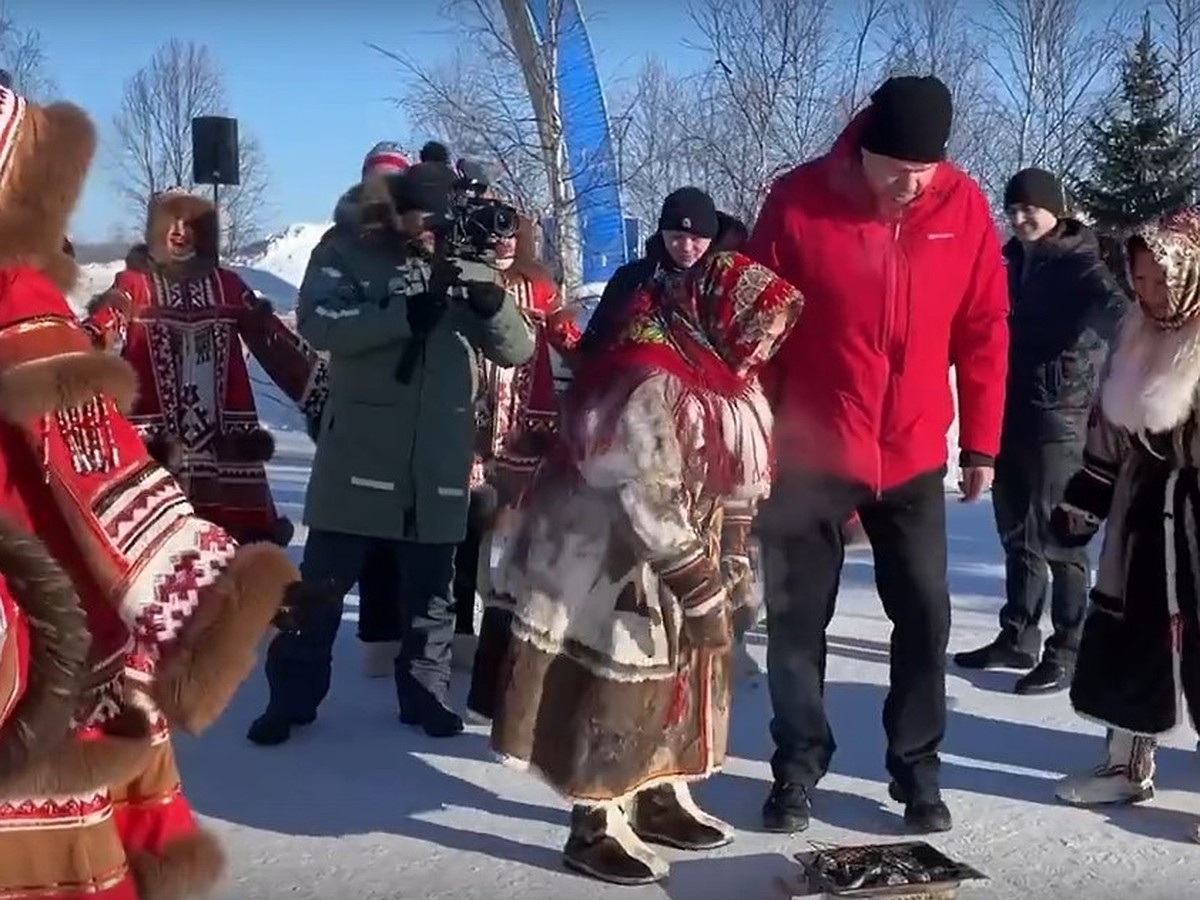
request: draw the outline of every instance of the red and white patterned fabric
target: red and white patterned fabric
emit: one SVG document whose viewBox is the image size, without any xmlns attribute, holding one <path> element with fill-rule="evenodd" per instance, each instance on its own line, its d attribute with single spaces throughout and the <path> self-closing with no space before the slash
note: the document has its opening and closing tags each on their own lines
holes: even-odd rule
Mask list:
<svg viewBox="0 0 1200 900">
<path fill-rule="evenodd" d="M 472 487 L 486 480 L 498 483 L 504 493 L 519 495 L 545 453 L 546 438 L 556 432 L 558 416 L 558 400 L 555 390 L 550 348 L 568 354 L 581 335 L 571 317 L 562 314 L 556 287 L 548 279 L 513 273 L 508 276 L 508 290 L 535 333 L 535 352 L 526 364 L 513 368 L 502 368 L 482 359 L 481 368 L 484 391 L 480 405 L 478 449 Z M 516 496 L 507 497 L 515 503 Z"/>
<path fill-rule="evenodd" d="M 197 885 L 220 870 L 217 846 L 200 831 L 178 785 L 165 720 L 157 714 L 149 734 L 124 732 L 139 695 L 146 701 L 165 664 L 196 653 L 195 647 L 181 652 L 193 622 L 208 607 L 208 619 L 224 610 L 229 597 L 216 589 L 239 549 L 225 530 L 198 517 L 175 479 L 150 459 L 139 434 L 117 407 L 133 397 L 134 373 L 122 360 L 95 349 L 55 286 L 36 269 L 0 268 L 0 517 L 37 536 L 70 577 L 84 603 L 92 636 L 92 671 L 76 721 L 76 755 L 95 754 L 97 760 L 74 771 L 65 763 L 45 776 L 66 786 L 43 794 L 0 792 L 0 898 L 137 900 L 140 888 L 173 857 L 196 873 Z M 155 784 L 155 803 L 131 804 L 129 785 Z M 14 680 L 4 677 L 4 649 L 0 649 L 0 711 L 14 692 Z M 5 623 L 15 621 L 5 603 Z"/>
<path fill-rule="evenodd" d="M 9 170 L 20 129 L 25 119 L 27 104 L 25 99 L 7 88 L 0 88 L 0 186 Z"/>
<path fill-rule="evenodd" d="M 140 388 L 130 419 L 147 445 L 169 444 L 177 449 L 178 463 L 171 466 L 197 511 L 235 534 L 239 540 L 272 539 L 281 521 L 271 496 L 261 455 L 242 452 L 248 444 L 270 442 L 260 424 L 242 345 L 243 328 L 258 300 L 236 273 L 219 267 L 180 275 L 151 264 L 144 270 L 126 269 L 118 274 L 109 294 L 122 301 L 99 304 L 84 322 L 97 341 L 114 347 L 137 371 Z"/>
</svg>

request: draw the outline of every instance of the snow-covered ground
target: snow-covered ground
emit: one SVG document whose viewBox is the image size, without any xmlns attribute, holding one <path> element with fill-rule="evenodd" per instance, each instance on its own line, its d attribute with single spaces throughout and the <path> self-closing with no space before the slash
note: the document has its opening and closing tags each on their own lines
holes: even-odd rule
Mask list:
<svg viewBox="0 0 1200 900">
<path fill-rule="evenodd" d="M 853 842 L 900 838 L 898 808 L 887 799 L 880 717 L 887 675 L 887 625 L 872 586 L 869 552 L 852 551 L 831 636 L 828 701 L 840 748 L 817 797 L 811 832 L 794 840 L 755 832 L 769 776 L 769 705 L 762 681 L 742 685 L 736 700 L 731 755 L 725 772 L 698 790 L 704 804 L 742 829 L 734 845 L 709 855 L 668 854 L 674 863 L 669 883 L 651 888 L 611 888 L 578 878 L 560 868 L 566 813 L 558 799 L 536 781 L 491 762 L 484 733 L 476 727 L 457 740 L 435 741 L 397 724 L 390 683 L 361 678 L 354 634 L 355 600 L 352 596 L 338 646 L 335 685 L 318 723 L 281 748 L 259 749 L 244 741 L 244 730 L 264 703 L 265 687 L 259 674 L 243 688 L 225 718 L 200 740 L 179 739 L 178 751 L 190 798 L 209 825 L 223 835 L 231 858 L 230 879 L 215 896 L 224 900 L 351 897 L 361 900 L 607 897 L 715 900 L 787 897 L 776 881 L 799 872 L 790 857 L 814 841 Z M 932 842 L 991 876 L 963 890 L 962 897 L 1033 900 L 1083 895 L 1161 900 L 1194 897 L 1200 882 L 1200 847 L 1187 841 L 1191 820 L 1200 814 L 1200 762 L 1190 730 L 1173 737 L 1160 755 L 1159 796 L 1147 807 L 1096 813 L 1056 805 L 1051 784 L 1060 773 L 1093 764 L 1100 750 L 1099 730 L 1074 718 L 1064 696 L 1018 698 L 1009 693 L 1014 675 L 951 670 L 948 688 L 951 709 L 943 778 L 957 828 Z M 1003 583 L 999 554 L 988 505 L 964 506 L 948 498 L 955 614 L 952 650 L 974 647 L 993 636 Z M 273 487 L 284 512 L 299 522 L 313 448 L 294 409 L 252 364 L 260 413 L 276 432 L 278 453 L 272 468 Z M 289 310 L 308 255 L 325 225 L 291 227 L 238 265 L 252 286 Z M 77 307 L 110 284 L 120 264 L 86 266 L 73 299 Z M 751 651 L 762 661 L 765 635 L 755 634 Z M 293 549 L 298 558 L 305 532 L 299 528 Z"/>
<path fill-rule="evenodd" d="M 214 895 L 222 900 L 290 898 L 556 900 L 566 897 L 695 900 L 786 898 L 776 879 L 793 879 L 799 871 L 790 856 L 816 842 L 855 843 L 901 839 L 899 808 L 887 799 L 880 717 L 887 677 L 888 627 L 873 588 L 869 552 L 851 552 L 830 640 L 828 705 L 840 747 L 815 799 L 814 825 L 796 839 L 758 834 L 758 811 L 769 781 L 768 697 L 762 680 L 740 686 L 735 700 L 731 756 L 725 771 L 697 790 L 705 805 L 741 829 L 734 845 L 711 854 L 666 853 L 674 865 L 668 883 L 648 888 L 614 888 L 564 872 L 560 860 L 567 814 L 561 802 L 536 780 L 492 762 L 480 727 L 449 741 L 435 741 L 397 723 L 391 684 L 361 677 L 353 624 L 356 598 L 352 598 L 337 648 L 335 684 L 318 722 L 281 748 L 259 749 L 244 741 L 244 729 L 263 706 L 266 685 L 258 674 L 243 687 L 225 718 L 200 740 L 179 739 L 178 752 L 190 800 L 226 843 L 231 861 L 229 882 Z M 1094 813 L 1056 804 L 1051 787 L 1058 774 L 1094 763 L 1101 745 L 1098 729 L 1074 718 L 1063 695 L 1020 699 L 1009 693 L 1014 675 L 960 672 L 951 667 L 943 781 L 957 827 L 931 842 L 985 872 L 990 880 L 965 887 L 959 896 L 992 900 L 1043 900 L 1092 896 L 1171 900 L 1195 897 L 1200 880 L 1200 846 L 1187 841 L 1192 820 L 1200 814 L 1200 760 L 1191 731 L 1174 735 L 1160 755 L 1159 796 L 1148 806 Z M 993 636 L 1002 586 L 1000 561 L 988 504 L 966 506 L 948 498 L 955 616 L 951 650 L 972 647 Z M 312 445 L 302 435 L 283 434 L 272 473 L 275 493 L 287 514 L 299 519 Z M 765 636 L 754 633 L 752 651 L 762 662 Z M 293 549 L 298 554 L 305 535 L 300 528 Z"/>
</svg>

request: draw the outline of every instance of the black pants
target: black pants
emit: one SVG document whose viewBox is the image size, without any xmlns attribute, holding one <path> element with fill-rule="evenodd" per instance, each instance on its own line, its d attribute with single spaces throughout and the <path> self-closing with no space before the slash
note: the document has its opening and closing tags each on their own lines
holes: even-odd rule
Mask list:
<svg viewBox="0 0 1200 900">
<path fill-rule="evenodd" d="M 279 633 L 272 641 L 267 654 L 266 671 L 270 692 L 268 711 L 300 721 L 314 715 L 330 688 L 332 650 L 343 612 L 344 599 L 362 571 L 368 552 L 389 553 L 403 602 L 400 608 L 401 650 L 395 665 L 395 685 L 402 710 L 445 699 L 449 684 L 454 617 L 450 588 L 453 577 L 455 545 L 389 541 L 336 532 L 312 530 L 309 534 L 301 564 L 301 577 L 309 584 L 323 586 L 332 598 L 306 630 L 296 634 Z"/>
<path fill-rule="evenodd" d="M 453 594 L 455 605 L 456 633 L 471 635 L 475 633 L 475 612 L 481 544 L 484 535 L 476 523 L 469 520 L 467 534 L 464 540 L 457 545 L 455 557 L 455 575 L 453 583 Z"/>
<path fill-rule="evenodd" d="M 358 638 L 365 643 L 401 641 L 402 632 L 401 610 L 403 603 L 400 593 L 402 582 L 394 560 L 394 553 L 387 542 L 376 542 L 368 546 L 359 578 L 359 609 Z M 474 613 L 481 537 L 477 529 L 469 527 L 467 537 L 456 548 L 454 564 L 453 592 L 455 615 L 455 633 L 474 634 Z"/>
<path fill-rule="evenodd" d="M 1006 601 L 999 616 L 1002 636 L 1019 649 L 1037 655 L 1041 641 L 1039 625 L 1048 591 L 1051 596 L 1052 632 L 1045 643 L 1045 656 L 1069 667 L 1074 664 L 1084 620 L 1090 583 L 1090 564 L 1086 548 L 1060 548 L 1050 539 L 1049 520 L 1053 508 L 1061 499 L 1067 482 L 1082 464 L 1082 449 L 1078 442 L 1027 444 L 1024 449 L 1005 449 L 997 461 L 993 500 L 996 524 L 1005 555 Z"/>
<path fill-rule="evenodd" d="M 936 797 L 940 762 L 938 755 L 946 724 L 945 673 L 950 614 L 948 585 L 944 469 L 920 476 L 875 498 L 865 487 L 826 477 L 795 475 L 780 478 L 758 516 L 757 529 L 761 541 L 768 634 L 768 679 L 774 715 L 770 730 L 777 748 L 771 760 L 775 779 L 812 788 L 826 773 L 836 746 L 825 710 L 826 630 L 833 616 L 844 558 L 843 524 L 856 509 L 874 551 L 875 582 L 885 611 L 893 625 L 890 660 L 890 689 L 882 713 L 888 744 L 886 767 L 901 788 L 917 797 Z"/>
<path fill-rule="evenodd" d="M 386 541 L 373 541 L 368 544 L 363 556 L 363 564 L 358 577 L 359 603 L 358 638 L 365 643 L 388 642 L 400 642 L 403 633 L 402 616 L 401 579 L 393 543 Z"/>
</svg>

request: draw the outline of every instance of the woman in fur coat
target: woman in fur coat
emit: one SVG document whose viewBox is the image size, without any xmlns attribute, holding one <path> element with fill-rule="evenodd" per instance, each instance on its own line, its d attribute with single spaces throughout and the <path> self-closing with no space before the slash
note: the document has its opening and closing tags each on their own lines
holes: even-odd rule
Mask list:
<svg viewBox="0 0 1200 900">
<path fill-rule="evenodd" d="M 1098 572 L 1070 694 L 1076 712 L 1109 726 L 1106 760 L 1094 770 L 1065 778 L 1056 789 L 1059 799 L 1078 805 L 1137 802 L 1152 797 L 1155 737 L 1182 724 L 1181 696 L 1194 719 L 1200 697 L 1200 468 L 1200 419 L 1196 392 L 1200 384 L 1200 208 L 1189 208 L 1139 228 L 1126 244 L 1136 302 L 1124 319 L 1089 430 L 1083 469 L 1072 478 L 1051 521 L 1057 538 L 1067 544 L 1084 544 L 1107 522 Z"/>
<path fill-rule="evenodd" d="M 718 770 L 725 754 L 730 703 L 730 589 L 747 576 L 746 559 L 721 544 L 722 511 L 750 503 L 768 490 L 770 414 L 754 374 L 785 337 L 802 305 L 797 292 L 766 269 L 735 253 L 717 255 L 678 278 L 652 278 L 632 297 L 625 326 L 606 352 L 584 362 L 564 403 L 561 448 L 542 466 L 527 496 L 523 518 L 498 571 L 515 603 L 510 647 L 499 680 L 501 690 L 492 731 L 493 745 L 503 758 L 535 772 L 574 805 L 564 862 L 579 872 L 617 884 L 644 884 L 664 878 L 668 867 L 646 842 L 693 850 L 717 848 L 730 840 L 730 827 L 698 809 L 687 785 Z M 699 255 L 693 236 L 670 221 L 663 237 Z"/>
</svg>

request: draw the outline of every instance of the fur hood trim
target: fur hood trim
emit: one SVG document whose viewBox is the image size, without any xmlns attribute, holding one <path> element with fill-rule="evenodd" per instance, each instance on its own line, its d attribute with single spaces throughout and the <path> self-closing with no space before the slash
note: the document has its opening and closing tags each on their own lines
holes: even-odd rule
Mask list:
<svg viewBox="0 0 1200 900">
<path fill-rule="evenodd" d="M 217 210 L 212 202 L 196 195 L 179 191 L 166 191 L 154 196 L 149 204 L 144 238 L 148 257 L 159 266 L 170 267 L 186 266 L 191 269 L 211 269 L 217 265 L 219 245 L 219 222 Z M 186 263 L 180 263 L 172 260 L 167 243 L 167 236 L 174 222 L 181 219 L 192 229 L 195 257 Z"/>
<path fill-rule="evenodd" d="M 27 671 L 22 675 L 26 686 L 14 710 L 0 729 L 0 794 L 32 777 L 47 758 L 55 758 L 68 743 L 86 679 L 90 673 L 89 658 L 91 639 L 85 614 L 72 583 L 39 539 L 11 523 L 0 519 L 0 572 L 4 579 L 3 587 L 13 597 L 27 621 L 29 638 Z"/>
<path fill-rule="evenodd" d="M 70 217 L 78 202 L 96 147 L 96 134 L 92 122 L 83 110 L 71 104 L 57 103 L 43 107 L 29 103 L 15 141 L 10 167 L 0 186 L 0 268 L 30 266 L 46 274 L 64 294 L 75 286 L 78 270 L 75 260 L 65 252 L 64 237 Z"/>
<path fill-rule="evenodd" d="M 1109 370 L 1101 389 L 1102 412 L 1111 423 L 1132 432 L 1162 433 L 1177 427 L 1191 416 L 1196 406 L 1197 388 L 1200 383 L 1200 319 L 1194 319 L 1179 328 L 1167 329 L 1148 316 L 1139 304 L 1133 304 L 1123 320 L 1113 352 Z"/>
</svg>

